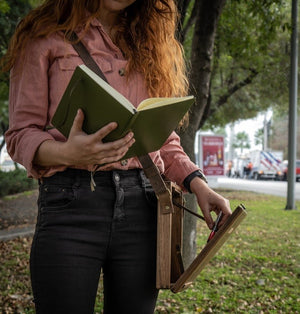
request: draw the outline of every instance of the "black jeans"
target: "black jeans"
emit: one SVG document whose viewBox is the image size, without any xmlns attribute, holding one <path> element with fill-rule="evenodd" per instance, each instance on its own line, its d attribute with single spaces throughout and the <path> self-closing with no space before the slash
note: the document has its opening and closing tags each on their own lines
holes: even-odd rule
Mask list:
<svg viewBox="0 0 300 314">
<path fill-rule="evenodd" d="M 151 186 L 141 170 L 99 172 L 95 174 L 96 189 L 93 193 L 90 188 L 90 172 L 81 170 L 69 169 L 44 180 L 40 184 L 40 193 L 38 203 L 39 210 L 36 229 L 31 250 L 30 265 L 32 286 L 37 313 L 66 314 L 77 314 L 93 313 L 100 272 L 103 271 L 104 294 L 104 313 L 116 313 L 145 314 L 154 312 L 158 291 L 155 287 L 156 259 L 156 198 Z"/>
</svg>

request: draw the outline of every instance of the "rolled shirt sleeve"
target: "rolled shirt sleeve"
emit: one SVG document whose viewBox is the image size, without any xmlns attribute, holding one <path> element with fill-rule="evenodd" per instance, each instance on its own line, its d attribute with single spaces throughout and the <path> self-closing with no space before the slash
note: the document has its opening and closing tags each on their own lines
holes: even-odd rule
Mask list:
<svg viewBox="0 0 300 314">
<path fill-rule="evenodd" d="M 190 159 L 183 150 L 182 146 L 180 144 L 180 139 L 178 135 L 174 132 L 172 133 L 164 144 L 160 150 L 160 155 L 163 160 L 164 164 L 164 174 L 166 178 L 172 181 L 177 183 L 179 185 L 185 190 L 183 183 L 184 179 L 190 174 L 195 171 L 199 169 Z"/>
<path fill-rule="evenodd" d="M 9 128 L 5 135 L 8 152 L 13 160 L 23 165 L 27 170 L 29 176 L 37 178 L 43 176 L 43 170 L 38 168 L 32 163 L 36 152 L 41 143 L 47 140 L 53 140 L 52 135 L 44 130 L 48 122 L 48 66 L 49 60 L 46 52 L 42 50 L 43 45 L 37 40 L 27 45 L 30 46 L 30 53 L 26 49 L 24 54 L 17 61 L 11 71 L 10 76 L 9 116 Z"/>
</svg>

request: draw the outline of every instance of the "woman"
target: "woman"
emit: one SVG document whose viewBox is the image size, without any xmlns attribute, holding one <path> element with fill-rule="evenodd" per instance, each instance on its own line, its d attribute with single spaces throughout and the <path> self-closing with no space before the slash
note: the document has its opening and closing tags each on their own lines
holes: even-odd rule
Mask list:
<svg viewBox="0 0 300 314">
<path fill-rule="evenodd" d="M 46 0 L 42 5 L 28 14 L 19 24 L 6 56 L 6 69 L 11 69 L 10 98 L 10 127 L 6 134 L 7 148 L 12 158 L 26 167 L 29 176 L 38 179 L 40 183 L 39 208 L 36 230 L 33 241 L 30 261 L 32 286 L 37 313 L 92 313 L 101 269 L 104 275 L 104 313 L 153 313 L 158 292 L 155 286 L 156 217 L 156 202 L 154 193 L 142 170 L 137 158 L 122 160 L 129 147 L 134 143 L 134 134 L 130 133 L 115 142 L 103 143 L 102 139 L 118 125 L 113 121 L 90 136 L 82 132 L 83 112 L 79 111 L 75 118 L 68 140 L 56 130 L 47 128 L 76 66 L 83 63 L 66 37 L 74 30 L 106 76 L 108 82 L 135 105 L 147 97 L 181 96 L 186 94 L 187 88 L 181 47 L 175 39 L 176 13 L 174 0 Z M 183 152 L 177 135 L 173 132 L 161 149 L 150 154 L 160 171 L 169 179 L 195 193 L 209 228 L 214 226 L 210 211 L 223 212 L 222 225 L 231 213 L 229 202 L 208 187 L 198 169 Z M 96 183 L 95 192 L 91 192 L 90 185 L 92 178 Z M 95 165 L 107 164 L 95 172 Z"/>
</svg>

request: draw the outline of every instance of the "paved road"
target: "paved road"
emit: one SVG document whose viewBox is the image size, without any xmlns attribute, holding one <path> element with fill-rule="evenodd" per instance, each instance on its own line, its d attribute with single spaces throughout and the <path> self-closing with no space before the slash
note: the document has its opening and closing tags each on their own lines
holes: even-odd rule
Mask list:
<svg viewBox="0 0 300 314">
<path fill-rule="evenodd" d="M 227 188 L 237 190 L 245 190 L 260 193 L 273 195 L 285 197 L 287 196 L 287 182 L 283 181 L 259 180 L 251 180 L 231 178 L 224 177 L 214 178 L 208 178 L 209 184 L 212 188 Z M 300 182 L 295 182 L 295 199 L 300 201 Z"/>
<path fill-rule="evenodd" d="M 0 230 L 0 242 L 2 241 L 6 241 L 19 237 L 31 236 L 34 234 L 34 230 L 35 226 L 33 225 L 29 225 L 31 226 L 21 227 L 16 227 L 16 228 Z"/>
</svg>

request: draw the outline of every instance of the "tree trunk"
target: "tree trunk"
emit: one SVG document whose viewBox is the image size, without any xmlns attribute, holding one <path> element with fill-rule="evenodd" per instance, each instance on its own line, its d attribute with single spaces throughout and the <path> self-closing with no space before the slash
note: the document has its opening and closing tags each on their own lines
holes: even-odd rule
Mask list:
<svg viewBox="0 0 300 314">
<path fill-rule="evenodd" d="M 195 258 L 197 249 L 196 242 L 197 218 L 186 211 L 184 214 L 183 235 L 183 260 L 184 268 L 186 269 L 191 263 Z M 190 194 L 185 196 L 185 206 L 195 212 L 197 212 L 197 204 L 196 197 L 192 194 Z"/>
<path fill-rule="evenodd" d="M 209 88 L 211 73 L 213 50 L 217 25 L 221 12 L 226 0 L 198 0 L 194 3 L 196 15 L 196 21 L 194 34 L 192 43 L 191 66 L 191 74 L 189 79 L 190 83 L 190 93 L 196 96 L 196 102 L 193 106 L 190 112 L 190 121 L 187 129 L 180 132 L 181 142 L 185 151 L 192 160 L 195 161 L 194 150 L 194 144 L 195 136 L 209 97 Z M 185 265 L 189 265 L 194 258 L 196 253 L 196 217 L 186 214 L 184 224 L 184 238 L 183 249 L 184 247 L 183 257 Z M 197 206 L 195 196 L 187 195 L 186 200 L 187 204 L 192 210 L 197 211 Z"/>
<path fill-rule="evenodd" d="M 212 68 L 212 61 L 214 44 L 217 25 L 221 12 L 226 0 L 204 0 L 200 1 L 196 1 L 197 9 L 197 16 L 194 35 L 192 43 L 191 66 L 191 72 L 190 81 L 191 91 L 196 97 L 196 104 L 193 106 L 190 118 L 190 127 L 193 133 L 195 134 L 207 103 L 209 95 L 209 87 Z"/>
</svg>

